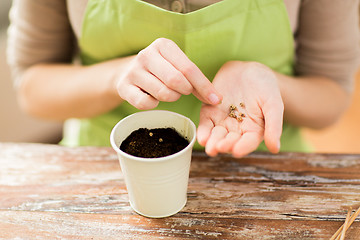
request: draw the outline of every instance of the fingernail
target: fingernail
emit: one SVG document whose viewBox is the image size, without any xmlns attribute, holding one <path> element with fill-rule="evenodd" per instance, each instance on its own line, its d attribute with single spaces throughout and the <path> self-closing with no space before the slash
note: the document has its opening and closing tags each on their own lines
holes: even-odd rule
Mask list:
<svg viewBox="0 0 360 240">
<path fill-rule="evenodd" d="M 217 104 L 221 101 L 220 100 L 216 94 L 212 93 L 209 95 L 209 99 L 212 104 Z"/>
</svg>

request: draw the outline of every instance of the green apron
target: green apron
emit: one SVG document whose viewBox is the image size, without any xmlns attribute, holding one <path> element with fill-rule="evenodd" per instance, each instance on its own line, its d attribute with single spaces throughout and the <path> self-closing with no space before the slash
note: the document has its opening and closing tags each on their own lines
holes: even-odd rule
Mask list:
<svg viewBox="0 0 360 240">
<path fill-rule="evenodd" d="M 169 11 L 140 0 L 89 0 L 83 22 L 81 38 L 79 42 L 83 64 L 88 65 L 120 57 L 136 54 L 158 38 L 163 37 L 173 40 L 211 81 L 222 65 L 229 60 L 254 61 L 262 63 L 278 72 L 289 75 L 293 74 L 294 44 L 286 10 L 282 0 L 224 0 L 193 12 L 184 14 Z M 120 106 L 106 114 L 90 119 L 78 119 L 77 129 L 72 128 L 71 131 L 77 131 L 74 137 L 74 132 L 68 133 L 65 127 L 63 145 L 86 145 L 109 146 L 109 138 L 112 127 L 122 118 L 139 110 L 124 101 Z M 161 102 L 156 109 L 163 109 L 177 112 L 191 118 L 197 126 L 199 119 L 199 113 L 202 103 L 192 95 L 181 97 L 178 101 L 171 103 Z M 306 143 L 302 140 L 299 129 L 285 123 L 281 140 L 281 151 L 305 151 L 309 150 Z M 262 143 L 257 150 L 266 150 L 266 146 Z M 199 149 L 200 145 L 194 147 Z"/>
</svg>

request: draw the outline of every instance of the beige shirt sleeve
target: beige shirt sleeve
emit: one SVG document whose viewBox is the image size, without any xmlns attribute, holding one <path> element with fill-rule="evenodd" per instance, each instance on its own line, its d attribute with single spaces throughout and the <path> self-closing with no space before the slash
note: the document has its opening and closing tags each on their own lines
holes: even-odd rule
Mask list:
<svg viewBox="0 0 360 240">
<path fill-rule="evenodd" d="M 359 17 L 359 0 L 303 0 L 300 6 L 299 13 L 298 28 L 295 36 L 297 43 L 295 72 L 299 75 L 314 75 L 327 77 L 335 81 L 349 92 L 353 90 L 354 74 L 358 68 L 359 60 Z"/>
<path fill-rule="evenodd" d="M 69 22 L 65 0 L 13 0 L 13 4 L 10 13 L 10 18 L 11 24 L 8 30 L 8 39 L 7 56 L 8 62 L 12 71 L 16 86 L 18 85 L 22 73 L 31 66 L 40 63 L 55 63 L 71 62 L 74 49 L 74 39 L 72 30 Z"/>
</svg>

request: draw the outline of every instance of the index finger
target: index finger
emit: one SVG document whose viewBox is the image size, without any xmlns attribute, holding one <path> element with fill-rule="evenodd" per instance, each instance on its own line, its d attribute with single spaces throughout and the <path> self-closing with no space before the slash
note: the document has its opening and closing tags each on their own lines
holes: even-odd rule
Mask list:
<svg viewBox="0 0 360 240">
<path fill-rule="evenodd" d="M 186 55 L 173 41 L 166 39 L 162 39 L 158 41 L 164 41 L 160 44 L 164 47 L 159 47 L 159 53 L 178 70 L 183 74 L 193 87 L 196 93 L 195 96 L 205 103 L 210 104 L 218 104 L 222 101 L 222 97 L 217 91 L 213 85 L 206 77 L 202 72 Z"/>
</svg>

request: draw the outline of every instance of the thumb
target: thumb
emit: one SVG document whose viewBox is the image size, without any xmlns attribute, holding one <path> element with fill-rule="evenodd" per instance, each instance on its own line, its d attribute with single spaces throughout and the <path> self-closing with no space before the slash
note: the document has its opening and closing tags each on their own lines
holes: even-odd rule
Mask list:
<svg viewBox="0 0 360 240">
<path fill-rule="evenodd" d="M 267 147 L 271 153 L 278 153 L 280 150 L 280 140 L 282 132 L 284 107 L 280 97 L 280 101 L 272 101 L 270 100 L 265 103 L 263 109 L 262 108 L 265 121 L 265 125 L 264 140 Z"/>
</svg>

